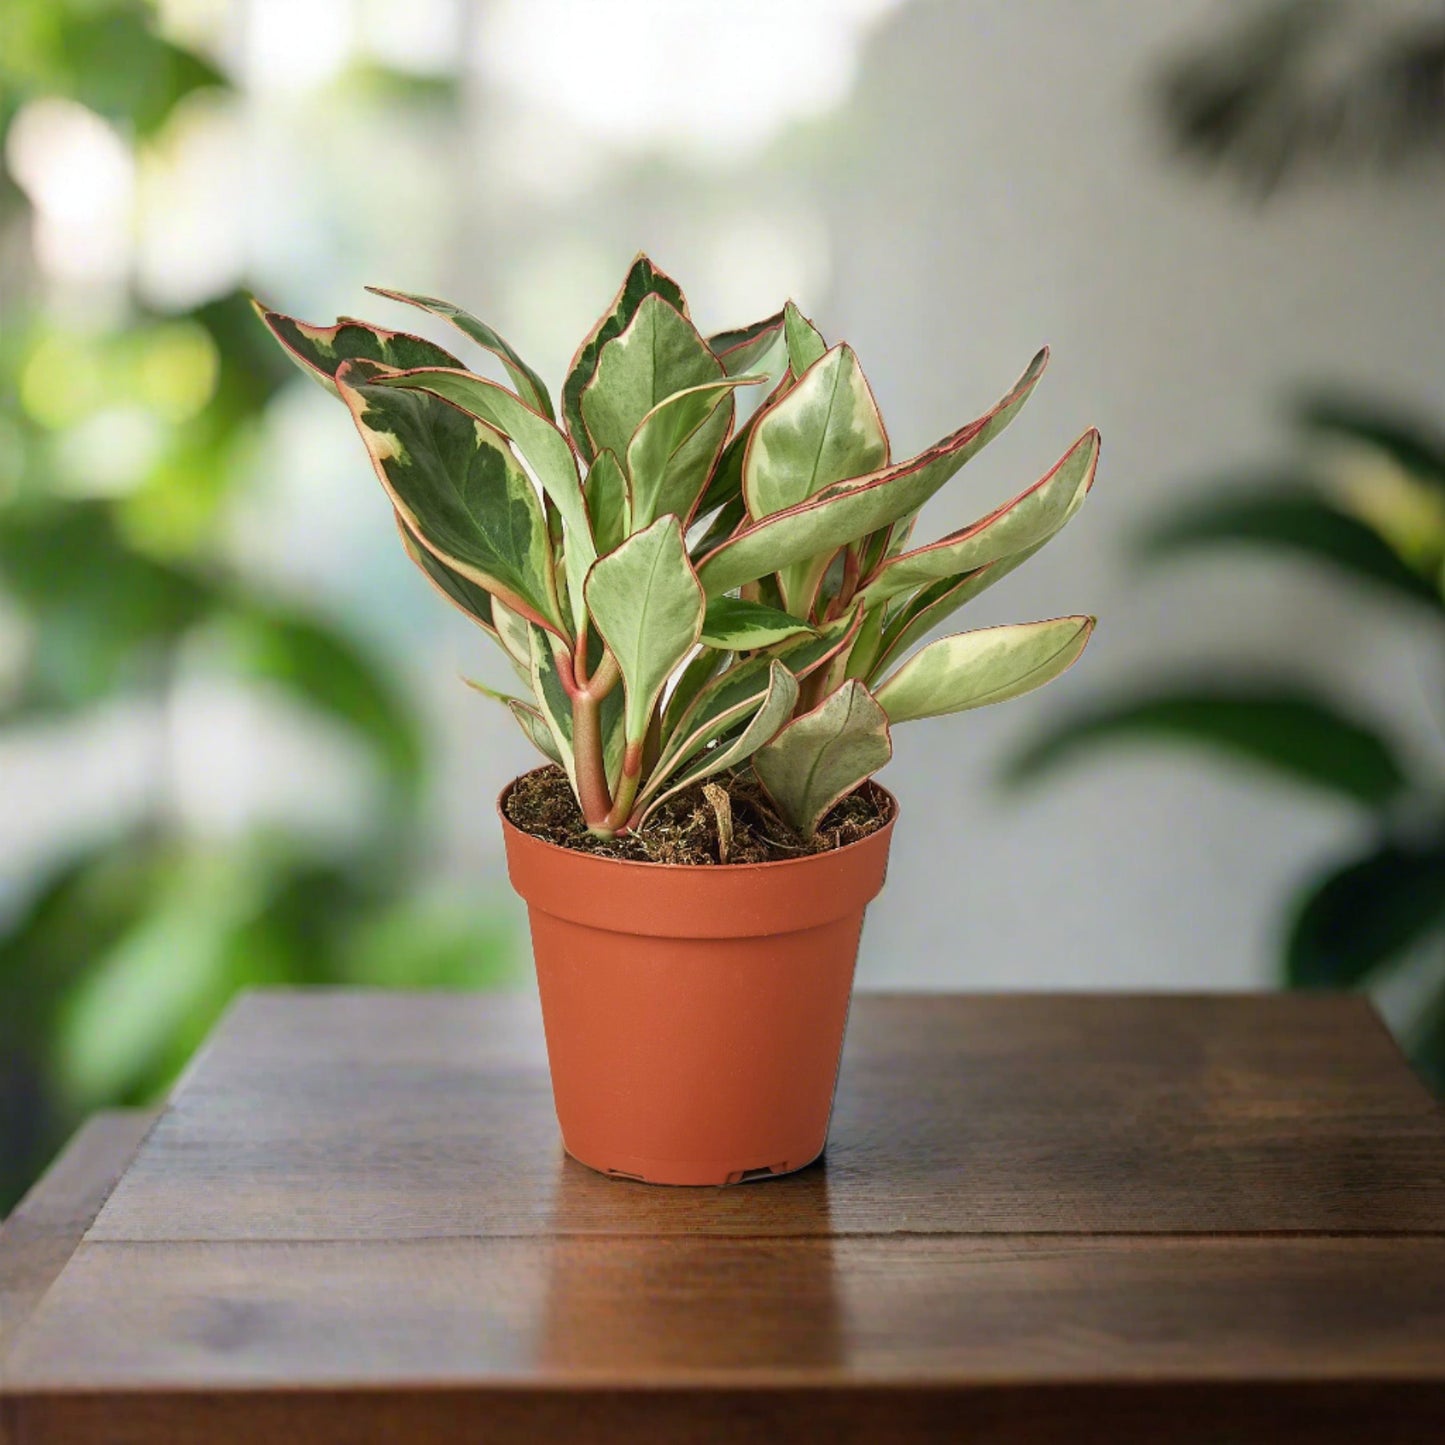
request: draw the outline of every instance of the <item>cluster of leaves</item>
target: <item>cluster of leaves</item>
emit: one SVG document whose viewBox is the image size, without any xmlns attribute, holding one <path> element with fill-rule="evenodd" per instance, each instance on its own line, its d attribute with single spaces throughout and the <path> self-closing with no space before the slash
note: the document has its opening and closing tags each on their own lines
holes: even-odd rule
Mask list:
<svg viewBox="0 0 1445 1445">
<path fill-rule="evenodd" d="M 1337 988 L 1376 983 L 1402 969 L 1421 966 L 1425 1002 L 1408 1034 L 1411 1052 L 1435 1087 L 1445 1093 L 1445 805 L 1440 778 L 1411 767 L 1385 727 L 1362 720 L 1309 685 L 1292 684 L 1275 676 L 1154 688 L 1059 722 L 1014 759 L 1015 776 L 1032 777 L 1103 744 L 1149 736 L 1198 744 L 1267 768 L 1291 781 L 1344 799 L 1362 812 L 1367 837 L 1359 851 L 1303 885 L 1292 903 L 1284 951 L 1284 977 L 1295 988 Z M 1269 548 L 1314 562 L 1400 603 L 1402 624 L 1425 620 L 1445 642 L 1445 442 L 1426 426 L 1382 407 L 1337 396 L 1309 400 L 1298 412 L 1307 460 L 1285 471 L 1265 473 L 1213 490 L 1211 501 L 1153 526 L 1142 538 L 1143 555 L 1155 561 L 1219 546 Z"/>
<path fill-rule="evenodd" d="M 432 342 L 346 318 L 323 328 L 257 307 L 285 351 L 348 406 L 395 512 L 404 546 L 440 592 L 495 638 L 528 692 L 500 698 L 538 749 L 565 768 L 589 826 L 599 837 L 645 826 L 650 813 L 677 791 L 749 763 L 785 818 L 807 837 L 830 807 L 891 758 L 890 724 L 969 709 L 1018 696 L 1056 677 L 1080 655 L 1094 623 L 1086 616 L 970 631 L 908 650 L 937 624 L 1036 552 L 1077 512 L 1095 477 L 1099 436 L 1087 431 L 1040 481 L 981 520 L 922 547 L 911 540 L 919 508 L 1016 416 L 1043 372 L 1043 351 L 996 407 L 912 458 L 895 463 L 875 400 L 851 347 L 828 344 L 795 306 L 739 330 L 703 338 L 675 281 L 639 256 L 611 305 L 581 344 L 561 391 L 561 424 L 544 383 L 489 325 L 434 297 L 377 292 L 443 318 L 501 361 L 515 391 L 479 376 Z M 767 399 L 740 422 L 736 393 L 766 383 Z"/>
<path fill-rule="evenodd" d="M 179 314 L 159 314 L 129 292 L 116 295 L 103 323 L 77 323 L 74 309 L 55 305 L 27 247 L 28 198 L 4 167 L 6 130 L 30 99 L 65 95 L 104 117 L 137 147 L 162 134 L 176 104 L 199 88 L 226 84 L 213 66 L 154 32 L 150 7 L 135 0 L 12 0 L 0 14 L 0 204 L 6 272 L 0 375 L 0 739 L 41 738 L 50 727 L 81 729 L 119 703 L 154 725 L 146 760 L 118 750 L 117 767 L 148 763 L 135 813 L 83 839 L 42 838 L 29 875 L 8 877 L 0 905 L 0 1216 L 90 1109 L 149 1100 L 168 1083 L 238 988 L 260 984 L 345 983 L 471 986 L 505 977 L 512 955 L 508 931 L 485 905 L 461 904 L 434 889 L 420 865 L 425 736 L 404 687 L 369 647 L 314 609 L 226 565 L 218 545 L 227 503 L 248 472 L 242 462 L 266 407 L 295 374 L 256 326 L 246 298 L 235 292 Z M 344 843 L 278 828 L 200 837 L 174 804 L 169 714 L 177 688 L 199 673 L 268 690 L 334 726 L 372 766 L 377 803 Z M 123 485 L 95 485 L 70 443 L 120 410 L 149 418 L 152 444 Z"/>
</svg>

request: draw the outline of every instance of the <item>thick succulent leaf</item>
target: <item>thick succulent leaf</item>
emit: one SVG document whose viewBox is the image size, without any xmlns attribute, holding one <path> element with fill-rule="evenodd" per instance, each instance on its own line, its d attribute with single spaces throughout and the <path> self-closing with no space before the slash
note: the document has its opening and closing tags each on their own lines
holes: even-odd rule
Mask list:
<svg viewBox="0 0 1445 1445">
<path fill-rule="evenodd" d="M 585 483 L 584 494 L 596 551 L 599 556 L 612 552 L 633 530 L 631 508 L 627 480 L 617 459 L 609 450 L 598 455 L 589 470 Z"/>
<path fill-rule="evenodd" d="M 1222 496 L 1183 512 L 1150 530 L 1141 540 L 1140 552 L 1152 559 L 1166 559 L 1194 549 L 1222 545 L 1251 544 L 1288 549 L 1436 608 L 1445 607 L 1445 599 L 1435 582 L 1412 569 L 1373 529 L 1295 482 L 1273 477 L 1264 478 L 1247 493 Z"/>
<path fill-rule="evenodd" d="M 429 392 L 403 390 L 365 380 L 364 363 L 351 362 L 339 370 L 336 382 L 372 457 L 376 472 L 409 531 L 452 570 L 501 598 L 516 611 L 565 635 L 558 605 L 545 519 L 537 494 L 501 432 Z"/>
<path fill-rule="evenodd" d="M 940 639 L 918 651 L 878 687 L 876 696 L 892 723 L 949 714 L 1012 699 L 1040 687 L 1065 671 L 1081 654 L 1093 630 L 1094 618 L 1074 616 L 1046 621 L 987 628 Z"/>
<path fill-rule="evenodd" d="M 494 329 L 465 310 L 438 298 L 369 286 L 367 290 L 371 293 L 414 306 L 450 322 L 467 337 L 500 359 L 523 401 L 550 420 L 555 420 L 555 412 L 546 386 L 538 375 Z"/>
<path fill-rule="evenodd" d="M 793 507 L 840 481 L 872 474 L 888 462 L 888 443 L 877 405 L 852 349 L 844 343 L 823 355 L 784 396 L 761 411 L 753 428 L 743 465 L 742 485 L 749 515 L 756 521 Z"/>
<path fill-rule="evenodd" d="M 819 629 L 815 636 L 780 644 L 769 654 L 759 654 L 735 663 L 699 690 L 694 701 L 680 716 L 669 709 L 669 724 L 675 715 L 678 721 L 668 727 L 662 757 L 670 757 L 682 739 L 700 735 L 704 741 L 721 735 L 748 711 L 765 689 L 772 660 L 780 659 L 799 682 L 839 656 L 855 640 L 862 617 L 861 609 L 854 609 L 849 615 Z"/>
<path fill-rule="evenodd" d="M 770 666 L 764 691 L 742 730 L 709 749 L 704 742 L 693 747 L 690 738 L 674 754 L 666 772 L 681 768 L 671 779 L 661 769 L 653 775 L 641 798 L 642 821 L 664 801 L 679 791 L 724 771 L 738 767 L 775 736 L 791 715 L 798 698 L 798 684 L 792 673 L 775 659 Z"/>
<path fill-rule="evenodd" d="M 688 315 L 687 305 L 681 290 L 669 276 L 657 270 L 646 256 L 640 254 L 633 262 L 619 291 L 609 308 L 594 326 L 576 353 L 563 387 L 562 397 L 563 413 L 569 433 L 586 461 L 591 462 L 595 455 L 584 421 L 581 400 L 583 392 L 595 375 L 600 354 L 608 342 L 625 331 L 646 296 L 657 295 L 684 317 Z M 619 458 L 625 453 L 626 437 L 616 450 Z"/>
<path fill-rule="evenodd" d="M 528 624 L 530 674 L 535 703 L 559 756 L 558 760 L 567 774 L 574 793 L 578 790 L 573 742 L 571 702 L 558 669 L 552 640 L 548 633 L 535 624 Z"/>
<path fill-rule="evenodd" d="M 723 594 L 775 570 L 845 546 L 917 510 L 1013 419 L 1035 387 L 1047 361 L 1047 350 L 1041 351 L 1007 396 L 990 412 L 911 459 L 857 480 L 841 483 L 795 507 L 767 517 L 717 547 L 699 564 L 699 574 L 709 595 Z"/>
<path fill-rule="evenodd" d="M 581 588 L 588 569 L 596 557 L 575 454 L 565 435 L 548 419 L 502 386 L 461 370 L 422 369 L 376 377 L 378 385 L 425 391 L 445 400 L 494 427 L 509 438 L 563 518 L 565 530 L 567 575 L 574 630 L 580 630 L 583 614 Z"/>
<path fill-rule="evenodd" d="M 460 368 L 460 361 L 442 348 L 424 339 L 407 333 L 389 331 L 350 319 L 329 327 L 314 326 L 265 307 L 253 300 L 255 311 L 298 367 L 336 394 L 335 372 L 349 360 L 370 361 L 401 370 L 422 367 Z"/>
<path fill-rule="evenodd" d="M 816 633 L 811 624 L 765 604 L 721 596 L 708 602 L 700 641 L 706 646 L 729 651 L 747 651 L 768 646 L 805 633 Z"/>
<path fill-rule="evenodd" d="M 822 357 L 828 349 L 826 342 L 811 320 L 804 316 L 793 302 L 789 300 L 784 309 L 784 332 L 790 369 L 799 378 Z"/>
<path fill-rule="evenodd" d="M 563 766 L 563 755 L 546 721 L 538 709 L 517 699 L 510 699 L 507 704 L 509 711 L 528 740 L 549 760 Z"/>
<path fill-rule="evenodd" d="M 723 364 L 728 375 L 736 376 L 763 369 L 763 364 L 783 338 L 783 311 L 769 317 L 745 327 L 715 334 L 708 338 L 708 347 Z"/>
<path fill-rule="evenodd" d="M 743 466 L 747 447 L 759 417 L 796 383 L 791 369 L 785 369 L 784 374 L 760 407 L 739 426 L 726 445 L 694 515 L 703 516 L 722 508 L 721 514 L 708 529 L 708 534 L 694 551 L 695 555 L 701 556 L 732 534 L 745 516 L 745 504 L 742 493 Z"/>
<path fill-rule="evenodd" d="M 633 435 L 650 411 L 677 391 L 725 380 L 724 370 L 691 323 L 658 295 L 645 297 L 628 326 L 601 349 L 593 376 L 581 394 L 581 411 L 593 451 L 612 450 L 624 464 Z"/>
<path fill-rule="evenodd" d="M 705 646 L 700 648 L 683 670 L 667 699 L 662 722 L 662 738 L 664 742 L 672 737 L 679 721 L 688 711 L 700 693 L 713 679 L 728 657 L 722 652 Z"/>
<path fill-rule="evenodd" d="M 1381 735 L 1311 693 L 1270 685 L 1238 684 L 1227 687 L 1211 684 L 1203 686 L 1185 685 L 1112 704 L 1068 720 L 1045 733 L 1010 762 L 1010 774 L 1017 779 L 1034 777 L 1099 745 L 1150 738 L 1197 744 L 1262 765 L 1293 780 L 1315 786 L 1373 808 L 1382 807 L 1399 796 L 1408 778 L 1391 746 Z"/>
<path fill-rule="evenodd" d="M 585 593 L 589 612 L 621 669 L 626 696 L 624 733 L 629 746 L 642 744 L 651 714 L 667 678 L 697 643 L 704 614 L 704 596 L 687 556 L 678 518 L 668 515 L 629 537 L 621 546 L 595 564 L 587 579 Z"/>
<path fill-rule="evenodd" d="M 805 838 L 811 838 L 825 815 L 842 798 L 883 767 L 892 756 L 888 714 L 860 680 L 848 680 L 810 712 L 794 720 L 753 756 L 753 768 L 782 816 Z"/>
<path fill-rule="evenodd" d="M 493 597 L 488 591 L 449 567 L 417 541 L 407 528 L 399 513 L 394 513 L 398 531 L 408 556 L 437 591 L 457 608 L 477 622 L 494 637 L 498 636 L 493 615 Z"/>
<path fill-rule="evenodd" d="M 859 595 L 872 605 L 943 579 L 955 577 L 1024 550 L 1037 547 L 1055 535 L 1077 511 L 1094 481 L 1099 453 L 1099 434 L 1092 430 L 1086 433 L 1042 479 L 988 516 L 934 543 L 887 560 Z"/>
<path fill-rule="evenodd" d="M 673 513 L 685 522 L 692 514 L 725 443 L 733 414 L 732 389 L 758 378 L 734 378 L 676 391 L 650 410 L 638 426 L 628 446 L 626 463 L 634 527 L 643 528 L 661 515 Z"/>
<path fill-rule="evenodd" d="M 1388 406 L 1354 398 L 1323 394 L 1307 398 L 1295 409 L 1297 418 L 1307 429 L 1371 448 L 1386 455 L 1396 464 L 1420 479 L 1445 489 L 1445 438 L 1419 421 Z"/>
<path fill-rule="evenodd" d="M 1420 843 L 1389 839 L 1312 885 L 1299 903 L 1286 950 L 1287 978 L 1292 987 L 1347 988 L 1358 984 L 1432 935 L 1445 935 L 1445 838 L 1438 837 Z"/>
<path fill-rule="evenodd" d="M 540 710 L 532 703 L 494 689 L 476 679 L 464 676 L 462 680 L 468 687 L 505 707 L 515 720 L 525 736 L 550 761 L 563 765 L 563 756 Z"/>
<path fill-rule="evenodd" d="M 531 655 L 530 625 L 526 619 L 508 607 L 501 600 L 493 599 L 493 619 L 499 642 L 514 661 L 529 668 Z"/>
</svg>

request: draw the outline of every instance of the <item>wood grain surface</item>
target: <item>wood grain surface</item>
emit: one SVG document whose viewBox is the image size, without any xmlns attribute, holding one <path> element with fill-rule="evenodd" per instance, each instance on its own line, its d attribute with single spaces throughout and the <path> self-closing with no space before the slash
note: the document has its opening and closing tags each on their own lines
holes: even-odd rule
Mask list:
<svg viewBox="0 0 1445 1445">
<path fill-rule="evenodd" d="M 1426 1441 L 1445 1437 L 1445 1120 L 1365 1003 L 1333 997 L 860 997 L 853 1012 L 827 1158 L 799 1175 L 726 1189 L 671 1190 L 602 1178 L 565 1159 L 556 1138 L 536 1005 L 521 998 L 323 993 L 252 995 L 229 1015 L 4 1357 L 7 1424 L 15 1443 L 295 1440 L 326 1442 L 725 1440 L 1132 1442 Z"/>
</svg>

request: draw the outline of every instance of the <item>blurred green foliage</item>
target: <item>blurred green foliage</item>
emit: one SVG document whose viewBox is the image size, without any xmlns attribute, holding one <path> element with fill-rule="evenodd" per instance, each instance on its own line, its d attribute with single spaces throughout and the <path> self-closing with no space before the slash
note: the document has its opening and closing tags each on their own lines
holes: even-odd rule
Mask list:
<svg viewBox="0 0 1445 1445">
<path fill-rule="evenodd" d="M 378 786 L 368 821 L 340 843 L 274 828 L 213 839 L 186 825 L 162 785 L 137 815 L 54 857 L 0 898 L 0 1215 L 4 1214 L 87 1110 L 150 1099 L 166 1086 L 237 990 L 254 985 L 333 983 L 463 987 L 502 981 L 512 970 L 511 933 L 491 910 L 435 890 L 428 882 L 420 817 L 427 749 L 417 714 L 392 673 L 364 643 L 306 604 L 258 584 L 226 561 L 222 539 L 226 504 L 247 475 L 244 460 L 265 406 L 296 375 L 266 337 L 239 291 L 180 314 L 155 314 L 128 287 L 98 322 L 76 321 L 74 307 L 57 306 L 31 247 L 29 200 L 9 170 L 0 170 L 0 262 L 5 266 L 0 344 L 0 624 L 19 641 L 0 658 L 0 739 L 61 722 L 81 724 L 122 700 L 151 708 L 164 753 L 167 709 L 180 683 L 196 674 L 259 683 L 328 721 L 369 757 Z M 0 11 L 0 152 L 27 102 L 65 96 L 106 118 L 133 149 L 161 136 L 177 104 L 194 91 L 228 83 L 212 64 L 157 35 L 150 7 L 131 0 L 10 0 Z M 106 475 L 138 420 L 141 434 L 131 473 Z"/>
<path fill-rule="evenodd" d="M 1407 968 L 1420 1003 L 1405 1038 L 1421 1071 L 1438 1091 L 1445 1093 L 1445 777 L 1407 759 L 1389 725 L 1360 718 L 1311 684 L 1289 682 L 1287 667 L 1221 683 L 1214 677 L 1145 689 L 1056 724 L 1012 760 L 1015 778 L 1032 778 L 1097 746 L 1142 737 L 1173 739 L 1246 760 L 1300 785 L 1323 790 L 1352 804 L 1360 814 L 1360 839 L 1353 853 L 1302 884 L 1290 905 L 1281 969 L 1289 985 L 1301 988 L 1344 988 L 1379 984 Z M 1218 546 L 1287 553 L 1328 569 L 1344 583 L 1368 587 L 1398 607 L 1401 627 L 1423 626 L 1445 653 L 1445 441 L 1426 424 L 1369 402 L 1320 396 L 1297 409 L 1301 460 L 1288 469 L 1233 480 L 1195 508 L 1166 517 L 1141 537 L 1141 554 L 1156 563 Z M 1445 724 L 1437 673 L 1435 726 Z"/>
</svg>

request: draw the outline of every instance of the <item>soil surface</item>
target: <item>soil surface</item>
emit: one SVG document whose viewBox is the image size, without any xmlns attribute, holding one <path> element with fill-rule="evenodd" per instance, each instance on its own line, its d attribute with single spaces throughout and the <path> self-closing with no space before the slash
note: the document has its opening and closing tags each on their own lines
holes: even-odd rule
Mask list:
<svg viewBox="0 0 1445 1445">
<path fill-rule="evenodd" d="M 654 812 L 641 831 L 605 840 L 589 834 L 564 770 L 551 764 L 519 777 L 507 797 L 505 807 L 508 819 L 526 833 L 563 847 L 629 861 L 695 865 L 719 865 L 719 813 L 703 791 L 714 784 L 726 792 L 733 830 L 726 863 L 766 863 L 830 851 L 862 839 L 884 826 L 893 814 L 889 795 L 869 781 L 839 801 L 825 817 L 812 841 L 801 838 L 781 818 L 749 772 L 717 777 L 675 795 Z"/>
</svg>

